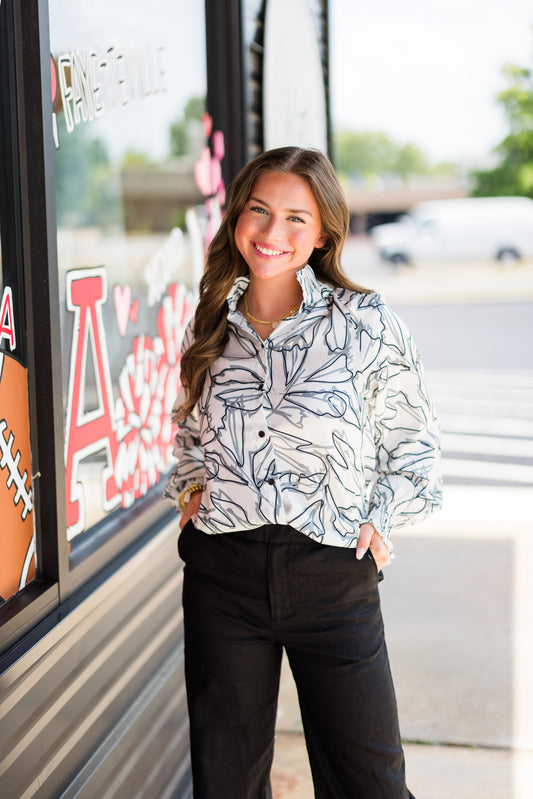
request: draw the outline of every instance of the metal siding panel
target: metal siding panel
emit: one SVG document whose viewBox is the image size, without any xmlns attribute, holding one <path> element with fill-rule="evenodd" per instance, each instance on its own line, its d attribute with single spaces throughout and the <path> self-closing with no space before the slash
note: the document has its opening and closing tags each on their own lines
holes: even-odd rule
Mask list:
<svg viewBox="0 0 533 799">
<path fill-rule="evenodd" d="M 185 794 L 190 784 L 188 748 L 188 726 L 182 670 L 181 653 L 170 657 L 165 665 L 103 742 L 66 791 L 61 795 L 61 799 L 92 799 L 97 794 L 100 799 L 125 799 L 172 796 Z"/>
<path fill-rule="evenodd" d="M 112 732 L 121 728 L 122 721 L 148 689 L 149 699 L 136 721 L 124 730 L 123 739 L 94 771 L 87 796 L 95 796 L 94 785 L 99 793 L 121 760 L 128 763 L 128 783 L 142 792 L 138 796 L 159 798 L 166 790 L 162 782 L 177 786 L 180 768 L 187 759 L 186 709 L 183 690 L 180 593 L 181 571 L 175 545 L 177 529 L 175 523 L 166 527 L 56 627 L 6 673 L 0 676 L 0 787 L 2 797 L 59 797 Z M 154 786 L 148 792 L 143 794 L 145 783 Z"/>
</svg>

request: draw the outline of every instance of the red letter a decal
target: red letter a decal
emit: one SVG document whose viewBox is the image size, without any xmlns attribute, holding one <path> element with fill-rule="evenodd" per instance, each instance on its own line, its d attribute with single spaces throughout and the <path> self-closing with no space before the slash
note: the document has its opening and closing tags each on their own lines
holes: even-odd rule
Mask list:
<svg viewBox="0 0 533 799">
<path fill-rule="evenodd" d="M 68 541 L 85 529 L 85 496 L 82 483 L 78 479 L 79 464 L 85 458 L 105 449 L 107 457 L 107 464 L 102 471 L 102 507 L 105 512 L 117 506 L 121 500 L 114 474 L 117 451 L 117 443 L 114 426 L 113 398 L 107 348 L 101 310 L 107 298 L 107 287 L 105 269 L 101 268 L 76 270 L 67 274 L 67 309 L 75 313 L 70 367 L 66 433 L 66 480 Z M 98 409 L 89 411 L 84 410 L 85 383 L 88 346 L 92 346 L 92 353 L 95 366 L 96 392 L 98 399 Z"/>
</svg>

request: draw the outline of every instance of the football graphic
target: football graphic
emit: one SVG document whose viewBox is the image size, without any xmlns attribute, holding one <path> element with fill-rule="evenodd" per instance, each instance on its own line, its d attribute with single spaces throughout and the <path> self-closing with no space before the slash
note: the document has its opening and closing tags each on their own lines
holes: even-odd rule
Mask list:
<svg viewBox="0 0 533 799">
<path fill-rule="evenodd" d="M 35 549 L 29 418 L 27 371 L 14 357 L 0 351 L 0 565 L 0 602 L 7 600 L 35 577 Z"/>
</svg>

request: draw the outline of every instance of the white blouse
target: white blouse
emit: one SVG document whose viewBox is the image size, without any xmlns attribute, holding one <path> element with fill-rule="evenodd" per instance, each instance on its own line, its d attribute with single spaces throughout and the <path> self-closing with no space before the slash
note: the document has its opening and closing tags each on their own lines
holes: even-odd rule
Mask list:
<svg viewBox="0 0 533 799">
<path fill-rule="evenodd" d="M 389 544 L 391 529 L 417 522 L 442 504 L 439 431 L 425 383 L 418 353 L 407 328 L 377 293 L 363 294 L 329 286 L 319 281 L 308 265 L 296 273 L 304 294 L 298 315 L 282 321 L 264 342 L 236 307 L 249 282 L 247 277 L 238 278 L 228 298 L 229 340 L 223 354 L 210 367 L 196 412 L 188 417 L 176 434 L 174 453 L 178 461 L 168 481 L 164 495 L 176 503 L 183 488 L 194 481 L 205 486 L 194 525 L 208 533 L 227 533 L 272 523 L 289 525 L 323 544 L 355 548 L 360 524 L 369 520 Z M 191 344 L 191 324 L 184 337 L 183 351 Z"/>
</svg>

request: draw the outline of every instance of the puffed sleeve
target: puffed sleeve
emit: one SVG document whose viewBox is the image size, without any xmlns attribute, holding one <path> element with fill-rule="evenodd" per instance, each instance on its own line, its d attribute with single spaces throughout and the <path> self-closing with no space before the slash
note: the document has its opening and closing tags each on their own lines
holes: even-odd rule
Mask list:
<svg viewBox="0 0 533 799">
<path fill-rule="evenodd" d="M 372 373 L 371 386 L 374 420 L 375 464 L 374 479 L 370 489 L 368 519 L 388 543 L 392 529 L 416 523 L 442 506 L 442 482 L 439 428 L 425 381 L 423 369 L 417 349 L 405 324 L 384 304 L 379 308 L 383 325 L 381 355 L 378 368 Z"/>
<path fill-rule="evenodd" d="M 176 504 L 176 511 L 181 512 L 179 505 L 179 496 L 185 487 L 194 483 L 204 484 L 205 478 L 205 470 L 203 449 L 200 443 L 200 431 L 196 411 L 194 411 L 178 426 L 174 442 L 173 454 L 176 458 L 177 462 L 168 479 L 162 496 Z M 192 340 L 192 323 L 190 323 L 185 333 L 182 346 L 182 354 L 189 347 Z M 179 406 L 184 398 L 184 390 L 181 389 L 176 400 L 175 406 Z"/>
</svg>

